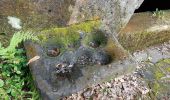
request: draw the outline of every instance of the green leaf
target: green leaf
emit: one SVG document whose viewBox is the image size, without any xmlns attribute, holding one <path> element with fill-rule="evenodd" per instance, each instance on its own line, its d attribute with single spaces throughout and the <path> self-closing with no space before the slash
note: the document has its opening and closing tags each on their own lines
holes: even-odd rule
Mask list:
<svg viewBox="0 0 170 100">
<path fill-rule="evenodd" d="M 17 95 L 17 91 L 13 89 L 11 91 L 11 95 L 15 97 Z"/>
<path fill-rule="evenodd" d="M 21 71 L 16 71 L 17 74 L 21 74 Z"/>
<path fill-rule="evenodd" d="M 3 87 L 4 86 L 4 82 L 1 78 L 0 80 L 0 87 Z"/>
<path fill-rule="evenodd" d="M 10 93 L 11 92 L 11 88 L 8 88 L 6 91 L 6 93 Z"/>
</svg>

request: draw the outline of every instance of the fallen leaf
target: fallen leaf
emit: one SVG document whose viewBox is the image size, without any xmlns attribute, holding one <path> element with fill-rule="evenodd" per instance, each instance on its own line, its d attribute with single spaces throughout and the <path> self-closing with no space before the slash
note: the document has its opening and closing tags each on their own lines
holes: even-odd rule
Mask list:
<svg viewBox="0 0 170 100">
<path fill-rule="evenodd" d="M 41 56 L 35 56 L 29 60 L 27 64 L 28 65 L 33 62 L 41 58 L 39 57 Z"/>
</svg>

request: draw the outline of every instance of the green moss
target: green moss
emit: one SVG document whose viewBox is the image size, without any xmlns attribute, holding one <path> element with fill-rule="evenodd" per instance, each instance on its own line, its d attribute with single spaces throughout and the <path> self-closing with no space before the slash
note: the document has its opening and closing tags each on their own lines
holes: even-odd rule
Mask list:
<svg viewBox="0 0 170 100">
<path fill-rule="evenodd" d="M 166 59 L 159 61 L 156 65 L 156 66 L 161 67 L 165 70 L 165 71 L 170 72 L 170 59 Z"/>
<path fill-rule="evenodd" d="M 169 73 L 170 71 L 170 66 L 167 68 L 166 69 Z"/>
<path fill-rule="evenodd" d="M 87 33 L 91 32 L 96 29 L 99 28 L 100 22 L 97 20 L 93 21 L 89 21 L 83 22 L 79 24 L 69 25 L 71 26 L 58 28 L 52 28 L 41 31 L 41 35 L 40 33 L 38 36 L 42 42 L 43 43 L 55 44 L 59 44 L 64 47 L 62 48 L 66 48 L 70 45 L 73 45 L 77 43 L 80 39 L 80 33 L 78 32 L 82 32 Z"/>
<path fill-rule="evenodd" d="M 163 62 L 170 64 L 170 59 L 164 59 Z"/>
<path fill-rule="evenodd" d="M 152 71 L 154 76 L 154 80 L 152 81 L 149 80 L 149 86 L 152 90 L 152 93 L 155 94 L 151 97 L 155 99 L 154 100 L 161 94 L 164 92 L 166 92 L 168 89 L 168 85 L 169 87 L 168 83 L 164 82 L 165 81 L 169 80 L 169 78 L 165 78 L 167 73 L 165 73 L 169 70 L 170 72 L 170 65 L 169 67 L 170 61 L 170 59 L 165 59 L 158 61 L 153 67 L 152 65 L 151 71 Z"/>
<path fill-rule="evenodd" d="M 154 67 L 155 67 L 154 70 L 155 70 L 154 75 L 157 80 L 161 79 L 162 77 L 166 76 L 163 70 L 167 68 L 165 63 L 164 60 L 161 60 L 157 63 L 156 64 Z"/>
<path fill-rule="evenodd" d="M 165 74 L 159 70 L 157 69 L 155 72 L 155 78 L 158 80 L 165 76 Z"/>
<path fill-rule="evenodd" d="M 107 38 L 103 32 L 98 30 L 94 31 L 90 33 L 87 33 L 87 34 L 83 40 L 83 43 L 87 46 L 91 43 L 89 42 L 93 42 L 100 46 L 104 46 L 107 42 Z"/>
<path fill-rule="evenodd" d="M 155 82 L 153 86 L 153 91 L 155 96 L 157 96 L 158 92 L 159 92 L 160 86 L 158 82 Z"/>
<path fill-rule="evenodd" d="M 121 34 L 119 35 L 119 39 L 120 43 L 124 46 L 123 47 L 131 52 L 134 52 L 136 50 L 144 49 L 150 46 L 151 46 L 165 42 L 169 40 L 170 36 L 169 32 L 167 31 L 163 31 L 165 32 L 143 32 L 131 33 L 127 35 L 128 34 Z"/>
</svg>

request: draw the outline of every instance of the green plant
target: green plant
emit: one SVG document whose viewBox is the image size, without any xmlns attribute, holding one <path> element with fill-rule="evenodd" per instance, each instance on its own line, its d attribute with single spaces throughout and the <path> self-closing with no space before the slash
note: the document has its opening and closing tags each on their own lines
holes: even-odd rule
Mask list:
<svg viewBox="0 0 170 100">
<path fill-rule="evenodd" d="M 10 99 L 20 100 L 27 99 L 38 100 L 39 97 L 33 84 L 33 82 L 30 73 L 28 73 L 29 71 L 29 69 L 27 65 L 26 64 L 27 62 L 25 54 L 24 49 L 20 48 L 17 48 L 19 44 L 23 41 L 28 40 L 33 40 L 37 41 L 39 39 L 30 32 L 18 32 L 13 35 L 13 36 L 8 47 L 6 48 L 4 48 L 1 44 L 0 47 L 0 99 L 3 100 L 12 100 Z"/>
<path fill-rule="evenodd" d="M 164 12 L 162 10 L 158 10 L 158 8 L 156 8 L 156 10 L 153 14 L 153 16 L 159 18 L 159 19 L 163 19 L 164 17 Z"/>
<path fill-rule="evenodd" d="M 16 47 L 19 46 L 17 45 L 23 41 L 28 40 L 32 39 L 30 40 L 38 41 L 38 38 L 37 37 L 32 34 L 34 33 L 28 32 L 24 32 L 20 31 L 20 32 L 15 33 L 10 41 L 10 43 L 8 47 L 6 48 L 2 47 L 1 43 L 0 46 L 0 54 L 1 58 L 15 58 L 14 53 L 15 51 L 16 53 Z"/>
</svg>

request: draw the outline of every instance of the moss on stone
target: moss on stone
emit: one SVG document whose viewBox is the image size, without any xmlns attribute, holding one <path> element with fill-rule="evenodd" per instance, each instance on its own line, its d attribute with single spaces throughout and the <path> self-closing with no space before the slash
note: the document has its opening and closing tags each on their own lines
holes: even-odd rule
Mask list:
<svg viewBox="0 0 170 100">
<path fill-rule="evenodd" d="M 170 66 L 167 68 L 166 69 L 169 73 L 170 71 Z"/>
<path fill-rule="evenodd" d="M 163 62 L 170 64 L 170 59 L 164 59 Z"/>
<path fill-rule="evenodd" d="M 162 77 L 166 77 L 166 75 L 167 73 L 165 72 L 170 72 L 170 68 L 169 63 L 170 65 L 170 59 L 164 59 L 159 61 L 154 65 L 156 66 L 152 66 L 153 68 L 152 67 L 153 71 L 152 69 L 154 77 L 154 79 L 155 79 L 151 85 L 152 86 L 150 86 L 154 94 L 154 98 L 159 96 L 157 95 L 160 93 L 161 93 L 167 89 L 166 85 L 167 87 L 166 83 L 163 83 L 164 78 Z M 166 80 L 169 80 L 169 78 L 166 78 Z"/>
<path fill-rule="evenodd" d="M 144 49 L 150 46 L 157 45 L 155 44 L 160 44 L 169 40 L 170 36 L 169 31 L 165 31 L 161 32 L 140 32 L 134 33 L 124 34 L 120 34 L 119 36 L 119 40 L 123 47 L 131 52 L 135 52 L 133 51 L 138 50 Z"/>
<path fill-rule="evenodd" d="M 156 81 L 153 85 L 153 90 L 155 97 L 156 97 L 158 93 L 160 88 L 160 84 L 157 82 Z"/>
<path fill-rule="evenodd" d="M 94 30 L 93 32 L 89 33 L 88 32 L 83 40 L 83 43 L 87 46 L 91 44 L 89 43 L 96 43 L 96 45 L 102 46 L 106 45 L 107 41 L 107 38 L 103 32 L 98 30 Z"/>
<path fill-rule="evenodd" d="M 158 69 L 154 72 L 156 73 L 154 74 L 156 79 L 158 80 L 165 76 L 165 74 Z"/>
<path fill-rule="evenodd" d="M 160 62 L 156 64 L 158 65 L 156 66 L 161 67 L 167 72 L 170 72 L 170 59 L 165 59 L 161 61 L 158 61 Z"/>
<path fill-rule="evenodd" d="M 41 32 L 38 36 L 39 38 L 42 42 L 42 43 L 53 44 L 58 44 L 62 46 L 64 47 L 62 48 L 66 48 L 70 45 L 73 45 L 77 43 L 80 39 L 80 32 L 87 33 L 89 33 L 98 28 L 99 28 L 100 22 L 97 20 L 93 21 L 89 21 L 83 22 L 79 24 L 69 25 L 71 26 L 65 27 L 59 27 L 61 28 L 56 27 L 48 29 L 46 29 L 42 31 Z"/>
</svg>

